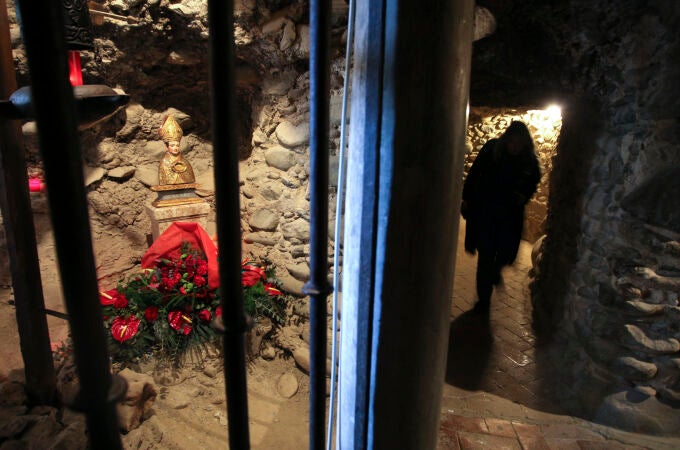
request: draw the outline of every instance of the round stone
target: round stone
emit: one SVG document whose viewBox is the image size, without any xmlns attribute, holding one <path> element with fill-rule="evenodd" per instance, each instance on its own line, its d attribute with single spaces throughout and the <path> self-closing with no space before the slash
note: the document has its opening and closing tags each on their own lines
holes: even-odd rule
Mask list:
<svg viewBox="0 0 680 450">
<path fill-rule="evenodd" d="M 294 396 L 297 392 L 299 388 L 299 384 L 297 378 L 293 374 L 289 373 L 283 373 L 280 377 L 277 383 L 277 390 L 280 395 L 285 398 L 290 398 Z"/>
<path fill-rule="evenodd" d="M 283 121 L 276 127 L 276 136 L 281 144 L 289 148 L 296 147 L 307 144 L 309 140 L 309 123 L 303 123 L 296 126 L 287 121 Z"/>
<path fill-rule="evenodd" d="M 276 146 L 265 151 L 265 159 L 268 165 L 276 168 L 283 171 L 286 171 L 292 167 L 295 163 L 294 157 L 293 153 L 289 150 L 280 146 Z"/>
<path fill-rule="evenodd" d="M 254 229 L 260 230 L 271 231 L 275 230 L 278 225 L 279 221 L 278 215 L 267 209 L 260 209 L 255 212 L 251 217 L 249 221 L 250 226 Z"/>
</svg>

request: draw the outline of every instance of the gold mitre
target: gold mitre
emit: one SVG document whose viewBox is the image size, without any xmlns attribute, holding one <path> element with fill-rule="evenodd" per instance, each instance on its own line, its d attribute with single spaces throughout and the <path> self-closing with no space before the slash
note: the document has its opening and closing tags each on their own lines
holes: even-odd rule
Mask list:
<svg viewBox="0 0 680 450">
<path fill-rule="evenodd" d="M 179 123 L 175 120 L 173 116 L 168 115 L 165 120 L 163 124 L 159 130 L 159 134 L 161 138 L 165 143 L 174 141 L 179 142 L 183 135 L 183 131 Z"/>
</svg>

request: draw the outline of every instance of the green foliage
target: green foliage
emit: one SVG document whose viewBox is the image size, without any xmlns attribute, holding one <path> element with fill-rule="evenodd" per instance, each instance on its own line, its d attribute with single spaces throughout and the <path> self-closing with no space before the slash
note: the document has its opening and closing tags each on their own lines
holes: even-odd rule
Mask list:
<svg viewBox="0 0 680 450">
<path fill-rule="evenodd" d="M 183 245 L 180 257 L 173 260 L 161 259 L 154 268 L 147 268 L 142 273 L 120 281 L 115 289 L 100 293 L 100 301 L 103 307 L 104 323 L 108 331 L 110 353 L 116 362 L 130 361 L 151 354 L 178 363 L 182 355 L 192 347 L 216 340 L 216 333 L 210 323 L 222 314 L 221 302 L 218 289 L 210 287 L 208 280 L 208 262 L 203 255 Z M 274 277 L 273 269 L 252 261 L 243 261 L 242 266 L 242 280 L 245 312 L 256 320 L 261 317 L 269 317 L 276 325 L 283 325 L 286 320 L 285 310 L 288 301 L 279 288 L 280 284 Z"/>
</svg>

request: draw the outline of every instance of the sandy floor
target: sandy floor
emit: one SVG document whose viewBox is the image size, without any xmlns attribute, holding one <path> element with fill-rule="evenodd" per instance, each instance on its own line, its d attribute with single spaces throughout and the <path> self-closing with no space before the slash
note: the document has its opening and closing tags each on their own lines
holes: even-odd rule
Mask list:
<svg viewBox="0 0 680 450">
<path fill-rule="evenodd" d="M 225 448 L 227 441 L 227 427 L 224 378 L 220 360 L 214 358 L 205 362 L 215 370 L 205 371 L 202 366 L 187 367 L 181 371 L 181 383 L 169 386 L 158 385 L 159 395 L 154 405 L 152 417 L 139 429 L 122 438 L 128 448 L 198 449 Z M 253 448 L 285 450 L 296 450 L 307 447 L 308 433 L 308 376 L 297 367 L 293 359 L 277 358 L 269 362 L 258 357 L 248 364 L 248 392 L 251 442 Z M 0 349 L 0 381 L 23 376 L 23 364 L 17 328 L 13 294 L 10 288 L 0 286 L 0 338 L 4 344 Z M 36 230 L 41 268 L 41 274 L 46 308 L 65 313 L 56 263 L 54 244 L 47 215 L 36 215 Z M 47 315 L 50 336 L 53 346 L 62 342 L 68 337 L 68 324 L 65 320 Z M 281 376 L 287 373 L 293 375 L 298 382 L 298 392 L 289 399 L 278 394 L 277 383 Z M 117 244 L 114 237 L 108 243 L 105 236 L 94 244 L 100 248 Z M 153 374 L 153 364 L 141 369 L 148 374 Z M 141 440 L 145 443 L 138 448 Z"/>
</svg>

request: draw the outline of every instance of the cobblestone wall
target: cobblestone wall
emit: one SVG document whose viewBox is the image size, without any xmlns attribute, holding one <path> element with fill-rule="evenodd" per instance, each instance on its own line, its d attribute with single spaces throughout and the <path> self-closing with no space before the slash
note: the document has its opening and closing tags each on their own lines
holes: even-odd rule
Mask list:
<svg viewBox="0 0 680 450">
<path fill-rule="evenodd" d="M 680 344 L 678 296 L 680 292 L 679 222 L 680 194 L 675 170 L 680 162 L 680 102 L 678 94 L 680 39 L 677 34 L 680 12 L 672 2 L 659 2 L 654 5 L 640 1 L 589 3 L 573 0 L 569 7 L 580 12 L 570 31 L 561 30 L 565 47 L 571 49 L 574 96 L 564 116 L 562 135 L 554 168 L 549 200 L 548 234 L 533 291 L 538 323 L 562 331 L 558 333 L 566 344 L 565 369 L 573 381 L 566 395 L 602 422 L 646 432 L 677 433 L 680 426 Z"/>
</svg>

